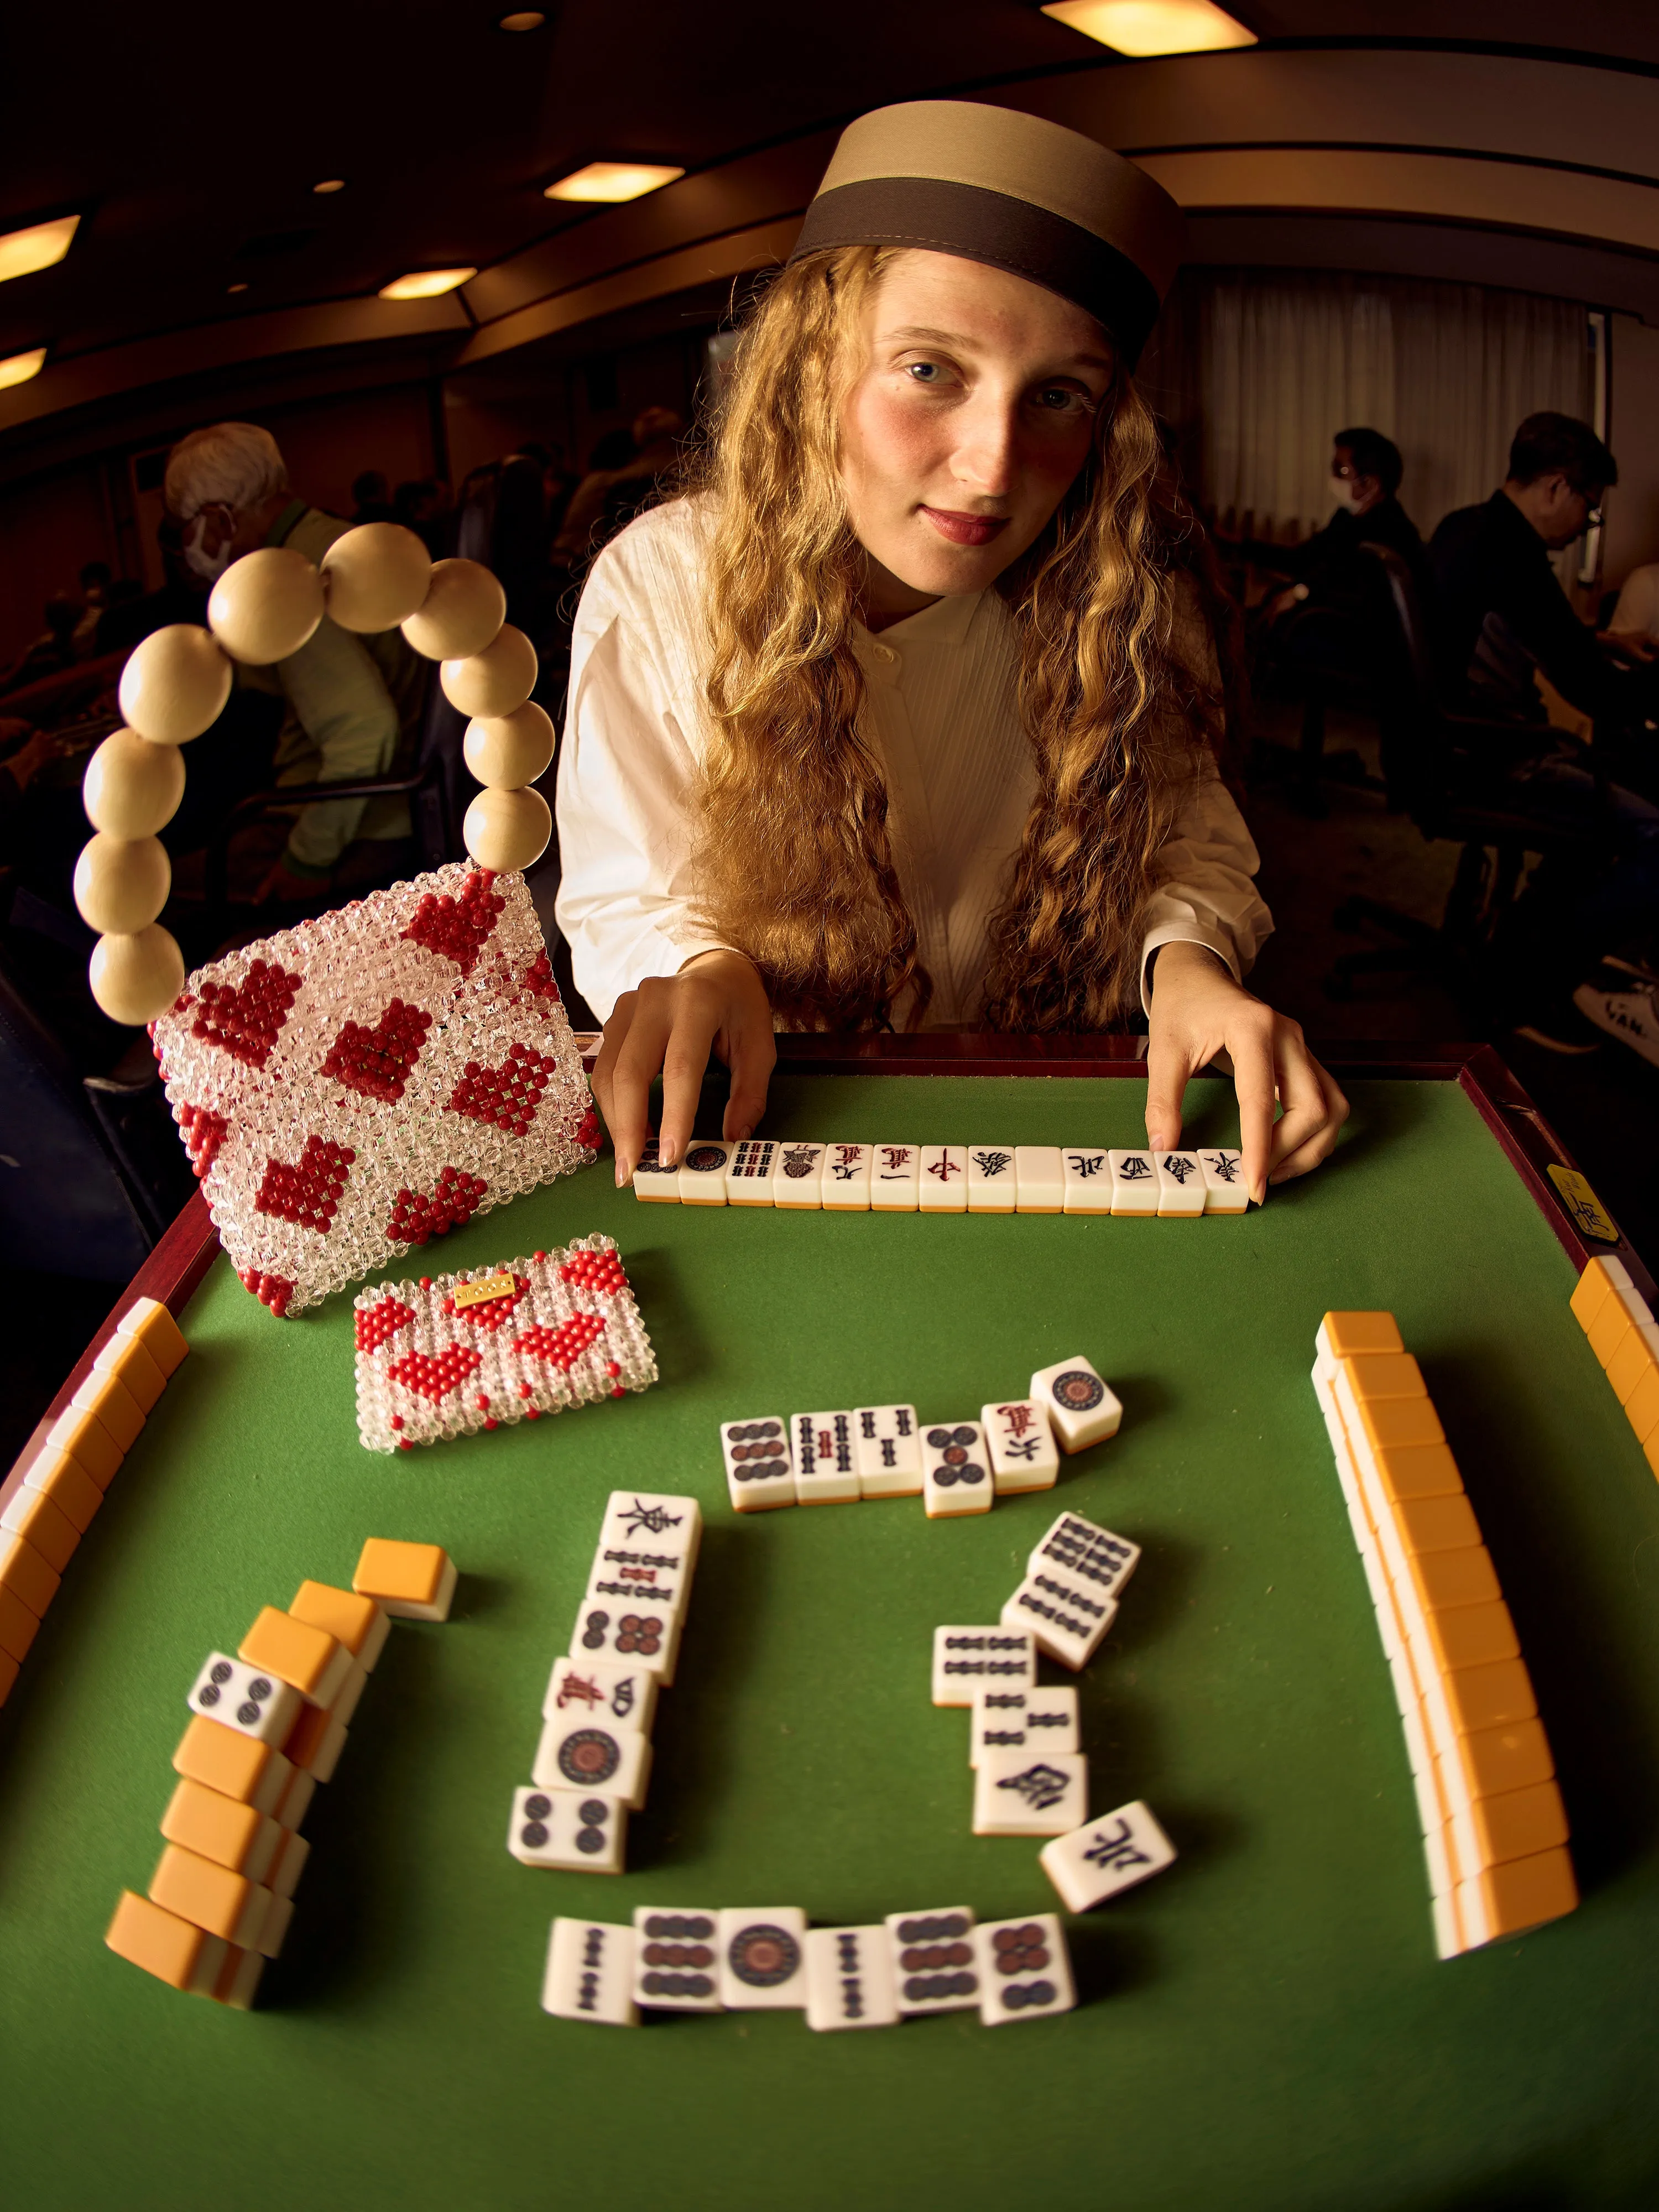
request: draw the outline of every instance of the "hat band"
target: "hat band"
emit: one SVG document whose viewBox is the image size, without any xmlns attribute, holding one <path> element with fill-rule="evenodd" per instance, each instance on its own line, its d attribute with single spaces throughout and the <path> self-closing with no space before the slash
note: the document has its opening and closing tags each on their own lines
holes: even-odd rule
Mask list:
<svg viewBox="0 0 1659 2212">
<path fill-rule="evenodd" d="M 790 260 L 816 251 L 854 245 L 902 246 L 939 252 L 978 261 L 1023 277 L 1072 301 L 1100 321 L 1133 368 L 1158 316 L 1160 302 L 1155 288 L 1133 261 L 1093 232 L 1020 198 L 979 186 L 922 178 L 900 177 L 853 182 L 820 193 L 810 205 Z"/>
</svg>

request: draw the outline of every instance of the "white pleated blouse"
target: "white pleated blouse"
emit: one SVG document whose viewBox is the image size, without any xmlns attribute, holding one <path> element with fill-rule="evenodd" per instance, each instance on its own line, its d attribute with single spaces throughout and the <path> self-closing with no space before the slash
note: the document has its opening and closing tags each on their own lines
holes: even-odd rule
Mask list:
<svg viewBox="0 0 1659 2212">
<path fill-rule="evenodd" d="M 562 871 L 555 915 L 571 947 L 577 988 L 603 1021 L 621 995 L 649 977 L 672 975 L 695 955 L 721 945 L 693 921 L 690 799 L 707 739 L 702 578 L 708 520 L 702 501 L 679 500 L 642 514 L 600 553 L 586 583 L 574 626 L 570 684 L 556 790 Z M 866 734 L 886 775 L 896 866 L 934 988 L 927 1027 L 972 1025 L 981 1009 L 989 919 L 1002 899 L 1036 789 L 1035 764 L 1018 714 L 1013 621 L 999 593 L 947 598 L 872 636 L 860 628 L 854 647 L 867 679 Z M 1146 912 L 1141 963 L 1158 945 L 1182 939 L 1206 945 L 1242 979 L 1273 925 L 1253 882 L 1259 859 L 1238 809 L 1212 767 L 1205 767 L 1158 858 L 1157 890 Z"/>
</svg>

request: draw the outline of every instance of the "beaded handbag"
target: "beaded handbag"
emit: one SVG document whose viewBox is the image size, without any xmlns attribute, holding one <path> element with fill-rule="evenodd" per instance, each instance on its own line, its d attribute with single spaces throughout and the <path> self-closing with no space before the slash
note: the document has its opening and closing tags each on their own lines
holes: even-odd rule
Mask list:
<svg viewBox="0 0 1659 2212">
<path fill-rule="evenodd" d="M 278 1316 L 301 1310 L 477 1213 L 592 1161 L 599 1138 L 586 1082 L 523 876 L 491 873 L 461 861 L 247 946 L 198 970 L 150 1032 L 168 1098 L 224 1248 L 245 1285 Z"/>
</svg>

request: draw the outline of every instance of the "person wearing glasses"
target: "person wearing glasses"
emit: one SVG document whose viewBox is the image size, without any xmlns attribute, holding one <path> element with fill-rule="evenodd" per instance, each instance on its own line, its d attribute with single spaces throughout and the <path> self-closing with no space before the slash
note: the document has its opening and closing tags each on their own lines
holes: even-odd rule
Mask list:
<svg viewBox="0 0 1659 2212">
<path fill-rule="evenodd" d="M 1614 456 L 1587 423 L 1557 412 L 1538 412 L 1522 422 L 1511 445 L 1506 480 L 1486 502 L 1450 513 L 1436 530 L 1428 550 L 1438 588 L 1441 650 L 1450 696 L 1475 714 L 1516 723 L 1518 744 L 1482 787 L 1500 802 L 1559 830 L 1607 830 L 1607 866 L 1545 862 L 1504 923 L 1494 947 L 1498 1020 L 1558 1052 L 1594 1050 L 1604 1031 L 1659 1065 L 1659 1024 L 1647 962 L 1659 937 L 1659 811 L 1648 794 L 1659 786 L 1652 723 L 1659 713 L 1659 672 L 1647 665 L 1638 641 L 1598 635 L 1578 618 L 1558 580 L 1550 560 L 1602 521 L 1601 501 L 1618 474 Z M 1551 724 L 1534 677 L 1538 672 L 1595 725 L 1595 751 L 1620 775 L 1598 787 L 1585 745 Z"/>
</svg>

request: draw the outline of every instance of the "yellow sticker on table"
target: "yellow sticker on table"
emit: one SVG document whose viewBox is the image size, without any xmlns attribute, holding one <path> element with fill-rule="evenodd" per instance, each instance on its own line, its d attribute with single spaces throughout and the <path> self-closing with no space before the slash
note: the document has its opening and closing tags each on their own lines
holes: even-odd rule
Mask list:
<svg viewBox="0 0 1659 2212">
<path fill-rule="evenodd" d="M 453 1295 L 453 1307 L 459 1311 L 501 1297 L 512 1296 L 515 1288 L 514 1278 L 509 1271 L 456 1286 Z"/>
<path fill-rule="evenodd" d="M 1552 1162 L 1547 1170 L 1575 1225 L 1582 1235 L 1607 1243 L 1618 1243 L 1620 1233 L 1585 1177 L 1580 1173 Z"/>
</svg>

